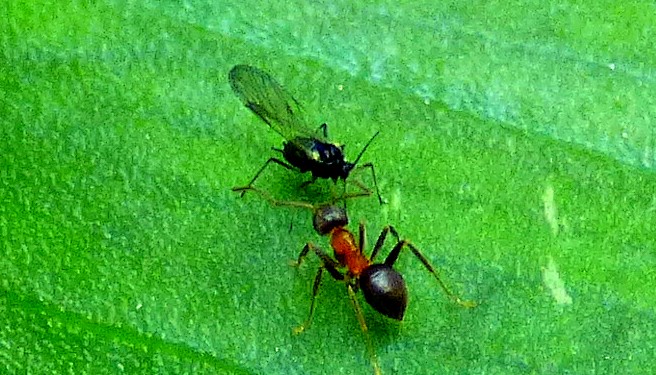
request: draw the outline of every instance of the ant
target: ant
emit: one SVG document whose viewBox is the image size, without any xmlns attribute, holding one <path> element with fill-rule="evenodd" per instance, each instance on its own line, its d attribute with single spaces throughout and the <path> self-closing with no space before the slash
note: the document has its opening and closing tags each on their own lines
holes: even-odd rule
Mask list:
<svg viewBox="0 0 656 375">
<path fill-rule="evenodd" d="M 449 298 L 462 307 L 471 308 L 476 306 L 476 302 L 463 300 L 449 290 L 429 261 L 416 246 L 407 240 L 402 240 L 394 227 L 389 225 L 385 226 L 379 236 L 369 257 L 364 254 L 366 233 L 364 223 L 359 223 L 359 237 L 356 242 L 355 235 L 346 228 L 349 220 L 345 209 L 332 203 L 315 205 L 304 202 L 274 200 L 268 193 L 252 187 L 233 187 L 233 191 L 242 191 L 250 190 L 258 193 L 265 199 L 275 206 L 289 206 L 310 209 L 313 213 L 313 225 L 316 232 L 323 236 L 329 236 L 334 258 L 322 249 L 310 242 L 305 245 L 293 265 L 300 266 L 310 251 L 314 252 L 321 260 L 322 264 L 319 269 L 314 280 L 309 314 L 307 319 L 299 326 L 293 329 L 293 333 L 298 334 L 309 328 L 314 312 L 316 298 L 324 271 L 328 272 L 334 279 L 345 283 L 348 295 L 363 333 L 375 374 L 382 374 L 360 305 L 356 297 L 356 292 L 361 289 L 367 303 L 380 313 L 388 317 L 399 321 L 403 319 L 407 305 L 408 290 L 401 274 L 393 267 L 403 249 L 409 249 L 432 275 Z M 396 239 L 396 244 L 382 263 L 374 263 L 390 232 Z M 367 195 L 362 193 L 341 196 L 335 200 L 340 200 Z"/>
</svg>

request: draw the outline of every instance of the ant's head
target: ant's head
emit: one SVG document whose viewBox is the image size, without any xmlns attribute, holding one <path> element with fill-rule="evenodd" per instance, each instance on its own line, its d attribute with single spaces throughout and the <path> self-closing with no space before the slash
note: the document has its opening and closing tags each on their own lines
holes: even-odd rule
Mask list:
<svg viewBox="0 0 656 375">
<path fill-rule="evenodd" d="M 373 264 L 364 270 L 359 277 L 359 285 L 364 295 L 367 302 L 378 312 L 390 318 L 402 321 L 407 304 L 407 289 L 405 283 L 401 274 L 390 266 L 383 264 Z"/>
<path fill-rule="evenodd" d="M 313 224 L 316 231 L 321 235 L 325 235 L 331 232 L 335 228 L 340 227 L 344 227 L 348 225 L 348 217 L 345 209 L 334 205 L 326 205 L 318 207 L 315 211 L 313 219 Z"/>
</svg>

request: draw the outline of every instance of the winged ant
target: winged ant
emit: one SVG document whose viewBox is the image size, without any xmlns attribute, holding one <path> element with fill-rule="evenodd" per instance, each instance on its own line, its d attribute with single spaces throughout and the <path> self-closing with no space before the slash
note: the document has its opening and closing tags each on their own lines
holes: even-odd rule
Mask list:
<svg viewBox="0 0 656 375">
<path fill-rule="evenodd" d="M 328 141 L 327 123 L 322 124 L 317 131 L 312 131 L 299 102 L 289 93 L 269 74 L 255 67 L 247 65 L 236 65 L 230 70 L 228 77 L 232 89 L 243 104 L 285 139 L 282 149 L 273 148 L 273 150 L 281 153 L 284 160 L 274 157 L 269 158 L 246 186 L 251 188 L 259 176 L 270 163 L 274 163 L 291 170 L 297 170 L 303 173 L 308 172 L 312 173 L 312 180 L 306 183 L 311 183 L 320 178 L 331 179 L 335 182 L 339 179 L 346 181 L 351 172 L 355 168 L 366 150 L 380 132 L 376 132 L 366 144 L 353 162 L 346 162 L 344 155 L 344 146 Z M 370 168 L 377 196 L 382 205 L 383 200 L 379 192 L 373 163 L 365 163 L 357 168 Z M 352 181 L 361 189 L 365 191 L 371 191 L 358 181 Z M 242 196 L 247 191 L 243 189 Z"/>
</svg>

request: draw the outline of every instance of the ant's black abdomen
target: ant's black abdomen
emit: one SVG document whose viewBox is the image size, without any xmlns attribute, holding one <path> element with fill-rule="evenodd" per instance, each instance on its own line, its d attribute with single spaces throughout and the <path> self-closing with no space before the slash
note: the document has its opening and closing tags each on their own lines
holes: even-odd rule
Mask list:
<svg viewBox="0 0 656 375">
<path fill-rule="evenodd" d="M 346 162 L 344 158 L 343 147 L 335 144 L 323 142 L 314 138 L 304 138 L 296 138 L 291 141 L 285 142 L 283 150 L 283 156 L 290 164 L 299 169 L 302 173 L 310 171 L 315 178 L 330 178 L 336 180 L 339 178 L 345 179 L 353 167 L 352 163 Z"/>
<path fill-rule="evenodd" d="M 404 315 L 407 304 L 407 289 L 403 278 L 400 273 L 389 266 L 384 264 L 373 264 L 364 270 L 359 277 L 359 285 L 364 295 L 367 302 L 377 311 L 384 315 L 397 320 L 402 320 Z"/>
</svg>

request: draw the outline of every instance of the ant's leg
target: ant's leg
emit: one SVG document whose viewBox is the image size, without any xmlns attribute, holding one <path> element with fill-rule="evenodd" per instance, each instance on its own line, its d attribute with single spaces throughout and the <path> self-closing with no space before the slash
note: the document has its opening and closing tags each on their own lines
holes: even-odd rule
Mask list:
<svg viewBox="0 0 656 375">
<path fill-rule="evenodd" d="M 246 191 L 252 191 L 259 194 L 261 196 L 271 204 L 275 206 L 288 206 L 304 208 L 312 209 L 316 208 L 311 204 L 306 202 L 288 201 L 280 201 L 275 199 L 268 193 L 260 189 L 256 188 L 252 186 L 243 186 L 241 187 L 234 187 L 230 190 L 237 192 L 241 192 L 242 196 Z"/>
<path fill-rule="evenodd" d="M 357 300 L 355 292 L 350 284 L 347 284 L 347 292 L 355 311 L 356 316 L 361 327 L 367 348 L 368 353 L 373 366 L 375 375 L 381 375 L 382 373 L 380 367 L 373 344 L 371 340 L 361 307 Z"/>
<path fill-rule="evenodd" d="M 319 247 L 311 243 L 307 243 L 302 250 L 298 257 L 296 263 L 292 262 L 292 266 L 299 267 L 311 249 L 321 260 L 323 264 L 323 266 L 331 275 L 335 279 L 339 281 L 344 280 L 344 276 L 338 269 L 340 266 L 338 262 L 333 259 L 323 250 Z"/>
<path fill-rule="evenodd" d="M 391 226 L 387 226 L 383 228 L 383 229 L 377 240 L 370 257 L 370 260 L 373 264 L 373 262 L 379 251 L 382 247 L 383 246 L 387 236 L 390 231 Z"/>
<path fill-rule="evenodd" d="M 300 326 L 293 328 L 292 332 L 296 335 L 301 333 L 306 330 L 310 326 L 314 312 L 316 298 L 320 284 L 323 272 L 324 267 L 322 265 L 319 269 L 315 278 L 313 286 L 311 301 L 310 307 L 309 314 L 306 320 Z"/>
<path fill-rule="evenodd" d="M 291 233 L 293 229 L 293 217 L 291 221 L 290 219 L 290 226 L 289 224 L 288 234 L 292 234 Z"/>
<path fill-rule="evenodd" d="M 357 186 L 360 191 L 359 195 L 360 194 L 365 195 L 368 195 L 367 196 L 372 194 L 372 190 L 365 186 L 362 182 L 355 179 L 349 179 L 345 182 L 345 186 L 344 190 L 346 194 L 347 189 L 346 182 L 350 183 Z"/>
<path fill-rule="evenodd" d="M 332 204 L 338 201 L 365 196 L 367 196 L 360 193 L 354 193 L 335 198 L 331 201 L 321 204 L 317 205 L 313 205 L 309 203 L 305 202 L 295 201 L 283 201 L 277 200 L 265 191 L 259 189 L 252 186 L 243 186 L 241 187 L 233 187 L 232 191 L 244 193 L 247 191 L 252 191 L 257 193 L 261 195 L 265 200 L 269 201 L 271 205 L 278 206 L 287 206 L 311 209 L 312 210 L 325 205 Z"/>
<path fill-rule="evenodd" d="M 246 187 L 251 187 L 259 176 L 269 164 L 269 163 L 273 162 L 282 166 L 290 170 L 294 170 L 295 168 L 287 163 L 279 159 L 273 158 L 269 158 L 265 163 L 258 171 Z M 245 189 L 239 188 L 241 192 L 241 197 L 243 197 L 247 189 Z M 233 191 L 237 191 L 237 188 L 233 188 Z"/>
<path fill-rule="evenodd" d="M 469 308 L 474 307 L 478 304 L 476 302 L 463 300 L 452 292 L 441 279 L 435 269 L 424 255 L 413 244 L 406 240 L 400 240 L 391 251 L 384 263 L 389 266 L 392 267 L 396 261 L 402 249 L 406 247 L 410 249 L 415 256 L 421 261 L 424 266 L 435 278 L 443 290 L 453 301 L 462 306 Z M 394 234 L 397 231 L 391 226 L 389 228 Z"/>
<path fill-rule="evenodd" d="M 339 281 L 344 280 L 344 275 L 337 270 L 338 263 L 332 259 L 320 248 L 308 242 L 299 256 L 297 264 L 300 265 L 300 264 L 311 248 L 322 260 L 323 264 L 319 269 L 314 282 L 309 315 L 305 322 L 300 326 L 293 329 L 293 334 L 299 334 L 310 326 L 315 307 L 315 302 L 324 269 L 330 273 L 332 277 Z"/>
<path fill-rule="evenodd" d="M 342 200 L 347 200 L 344 198 L 349 198 L 363 197 L 367 197 L 371 196 L 372 192 L 368 189 L 363 189 L 363 191 L 354 193 L 347 193 L 346 188 L 346 183 L 345 185 L 344 194 L 340 197 L 336 197 L 335 201 Z"/>
<path fill-rule="evenodd" d="M 366 197 L 371 196 L 372 192 L 372 191 L 365 186 L 360 182 L 355 180 L 349 181 L 352 183 L 356 185 L 357 185 L 360 190 L 359 192 L 353 193 L 348 193 L 347 188 L 348 186 L 346 180 L 344 180 L 344 186 L 343 193 L 342 197 L 350 197 L 348 198 L 357 197 Z M 346 201 L 347 200 L 343 199 L 344 205 L 343 203 L 343 207 L 346 211 L 347 208 Z"/>
<path fill-rule="evenodd" d="M 311 243 L 307 243 L 303 248 L 296 261 L 292 266 L 300 266 L 305 258 L 311 249 L 318 257 L 319 257 L 329 270 L 332 275 L 331 268 L 336 269 L 340 265 L 334 260 L 323 250 L 319 247 Z M 340 280 L 343 279 L 343 275 L 342 277 L 335 278 Z"/>
<path fill-rule="evenodd" d="M 367 197 L 371 195 L 372 191 L 364 186 L 363 184 L 356 181 L 352 182 L 357 185 L 362 190 L 355 193 L 348 193 L 347 188 L 346 181 L 344 184 L 344 190 L 342 195 L 334 198 L 331 202 L 332 203 L 342 200 L 344 203 L 344 207 L 346 210 L 346 200 L 351 198 L 362 197 Z M 317 181 L 318 177 L 312 177 L 312 179 L 308 181 L 303 182 L 299 188 L 303 189 Z M 333 192 L 331 189 L 331 193 Z"/>
<path fill-rule="evenodd" d="M 366 244 L 366 230 L 365 226 L 363 222 L 360 222 L 359 227 L 359 250 L 361 254 L 365 252 L 364 251 Z"/>
<path fill-rule="evenodd" d="M 307 255 L 310 249 L 310 243 L 307 243 L 303 248 L 296 261 L 291 261 L 291 265 L 295 267 L 300 267 L 300 266 Z"/>
<path fill-rule="evenodd" d="M 402 241 L 396 229 L 392 226 L 388 225 L 383 230 L 381 236 L 384 242 L 384 238 L 383 234 L 387 235 L 387 232 L 391 232 L 396 239 L 397 243 L 386 259 L 384 263 L 391 266 L 395 263 L 399 255 L 402 248 L 407 245 L 407 241 Z M 424 264 L 428 263 L 427 259 L 420 253 L 419 253 L 418 257 Z M 429 264 L 428 265 L 429 271 L 435 274 L 437 273 L 433 271 L 430 271 L 434 268 Z M 382 240 L 380 244 L 382 247 Z M 442 284 L 441 280 L 439 284 Z M 377 241 L 377 245 L 379 244 Z"/>
</svg>

